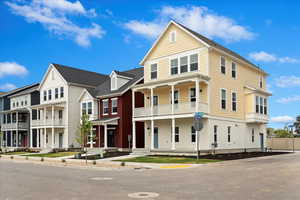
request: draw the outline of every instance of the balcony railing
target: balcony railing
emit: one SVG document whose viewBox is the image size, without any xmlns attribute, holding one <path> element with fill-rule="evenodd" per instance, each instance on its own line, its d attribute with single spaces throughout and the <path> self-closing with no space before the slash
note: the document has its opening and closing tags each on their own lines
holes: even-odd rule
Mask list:
<svg viewBox="0 0 300 200">
<path fill-rule="evenodd" d="M 65 124 L 65 120 L 63 119 L 54 119 L 54 121 L 51 120 L 53 119 L 48 119 L 44 121 L 45 120 L 40 119 L 42 120 L 32 120 L 32 125 L 33 127 L 40 126 L 64 126 Z"/>
<path fill-rule="evenodd" d="M 269 119 L 269 116 L 267 115 L 256 113 L 249 113 L 247 114 L 246 115 L 246 121 L 249 123 L 268 123 Z"/>
<path fill-rule="evenodd" d="M 3 130 L 18 129 L 28 129 L 29 127 L 29 123 L 27 122 L 17 122 L 19 123 L 14 122 L 13 123 L 9 123 L 1 124 L 1 129 Z"/>
<path fill-rule="evenodd" d="M 186 103 L 182 103 L 174 104 L 174 114 L 188 114 L 196 112 L 196 102 L 184 102 Z M 172 111 L 172 105 L 170 104 L 162 104 L 153 107 L 153 116 L 169 115 L 173 114 Z M 152 116 L 151 109 L 151 107 L 143 107 L 139 108 L 135 108 L 134 113 L 134 117 L 145 117 Z M 203 102 L 200 102 L 199 105 L 199 111 L 201 112 L 208 113 L 208 104 Z"/>
</svg>

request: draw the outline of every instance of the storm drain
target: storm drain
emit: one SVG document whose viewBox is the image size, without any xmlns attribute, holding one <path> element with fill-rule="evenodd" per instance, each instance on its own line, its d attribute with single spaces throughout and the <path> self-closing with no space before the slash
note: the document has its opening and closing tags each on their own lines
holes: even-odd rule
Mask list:
<svg viewBox="0 0 300 200">
<path fill-rule="evenodd" d="M 92 179 L 90 180 L 101 181 L 112 180 L 112 178 L 108 177 L 94 177 L 89 179 Z"/>
<path fill-rule="evenodd" d="M 153 198 L 155 198 L 159 196 L 159 195 L 158 193 L 148 192 L 136 192 L 138 193 L 134 193 L 128 194 L 128 197 L 140 199 Z"/>
</svg>

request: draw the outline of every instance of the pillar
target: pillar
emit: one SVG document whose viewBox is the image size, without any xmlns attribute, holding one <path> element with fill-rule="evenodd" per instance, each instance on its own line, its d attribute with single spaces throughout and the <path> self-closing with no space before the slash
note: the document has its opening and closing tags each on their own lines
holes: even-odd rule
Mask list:
<svg viewBox="0 0 300 200">
<path fill-rule="evenodd" d="M 197 79 L 195 80 L 195 84 L 196 98 L 196 112 L 199 112 L 200 96 L 199 93 L 200 88 L 199 87 L 199 79 Z"/>
<path fill-rule="evenodd" d="M 172 114 L 174 114 L 174 85 L 171 85 L 171 104 Z"/>
<path fill-rule="evenodd" d="M 35 130 L 37 131 L 36 134 L 37 132 L 36 141 L 37 139 L 36 143 L 36 147 L 40 148 L 40 129 Z"/>
<path fill-rule="evenodd" d="M 134 118 L 135 115 L 134 113 L 135 109 L 135 90 L 132 90 L 132 115 Z"/>
<path fill-rule="evenodd" d="M 19 138 L 18 125 L 18 112 L 16 112 L 16 147 L 19 147 Z"/>
<path fill-rule="evenodd" d="M 151 150 L 154 149 L 154 120 L 151 120 Z"/>
<path fill-rule="evenodd" d="M 93 148 L 93 136 L 94 138 L 93 131 L 93 126 L 90 131 L 90 148 Z"/>
<path fill-rule="evenodd" d="M 30 148 L 33 148 L 33 131 L 31 127 L 30 130 Z"/>
<path fill-rule="evenodd" d="M 132 130 L 133 132 L 132 135 L 132 149 L 136 149 L 136 123 L 134 120 L 132 123 L 133 128 L 132 126 Z"/>
<path fill-rule="evenodd" d="M 8 131 L 5 131 L 6 136 L 5 147 L 9 146 L 7 145 L 8 143 Z"/>
<path fill-rule="evenodd" d="M 53 150 L 54 147 L 54 127 L 52 127 L 51 138 L 51 146 Z"/>
<path fill-rule="evenodd" d="M 44 144 L 43 142 L 43 148 L 46 148 L 47 146 L 47 142 L 46 137 L 47 133 L 46 132 L 46 128 L 44 128 L 43 131 L 44 135 L 43 133 Z"/>
<path fill-rule="evenodd" d="M 104 127 L 104 148 L 107 148 L 108 146 L 108 142 L 107 139 L 108 141 L 107 130 L 107 124 L 105 124 Z"/>
<path fill-rule="evenodd" d="M 171 140 L 172 146 L 172 150 L 175 150 L 175 118 L 172 118 L 172 142 Z"/>
<path fill-rule="evenodd" d="M 154 112 L 153 107 L 153 88 L 151 88 L 150 91 L 150 96 L 151 110 L 151 114 L 153 117 Z"/>
</svg>

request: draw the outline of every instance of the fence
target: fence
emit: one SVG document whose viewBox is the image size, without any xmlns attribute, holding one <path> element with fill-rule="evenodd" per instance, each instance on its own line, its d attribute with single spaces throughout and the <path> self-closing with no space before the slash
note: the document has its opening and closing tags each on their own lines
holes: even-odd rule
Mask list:
<svg viewBox="0 0 300 200">
<path fill-rule="evenodd" d="M 272 149 L 275 150 L 300 150 L 300 138 L 267 138 L 267 147 Z"/>
</svg>

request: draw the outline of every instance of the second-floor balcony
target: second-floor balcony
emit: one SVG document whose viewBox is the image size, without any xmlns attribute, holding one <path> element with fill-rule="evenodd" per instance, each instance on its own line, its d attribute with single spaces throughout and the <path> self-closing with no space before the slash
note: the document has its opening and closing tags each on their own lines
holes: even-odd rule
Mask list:
<svg viewBox="0 0 300 200">
<path fill-rule="evenodd" d="M 47 126 L 64 126 L 65 124 L 65 120 L 63 119 L 57 119 L 51 120 L 53 119 L 42 120 L 43 119 L 39 120 L 32 120 L 32 125 L 31 125 L 32 127 Z"/>
<path fill-rule="evenodd" d="M 246 122 L 249 123 L 268 123 L 269 119 L 269 116 L 264 114 L 256 113 L 249 113 L 247 114 L 246 115 Z"/>
<path fill-rule="evenodd" d="M 1 126 L 1 130 L 5 131 L 8 130 L 15 130 L 19 129 L 21 130 L 25 130 L 29 129 L 29 123 L 27 122 L 12 122 L 10 123 L 2 123 Z"/>
<path fill-rule="evenodd" d="M 167 115 L 178 114 L 191 114 L 196 112 L 196 103 L 194 102 L 186 102 L 182 103 L 174 104 L 174 112 L 172 109 L 172 105 L 170 104 L 161 105 L 153 106 L 153 112 L 151 111 L 151 107 L 147 107 L 135 108 L 134 113 L 134 117 L 138 117 L 157 116 Z M 208 104 L 204 102 L 200 102 L 198 103 L 199 107 L 199 111 L 201 112 L 208 113 Z"/>
</svg>

